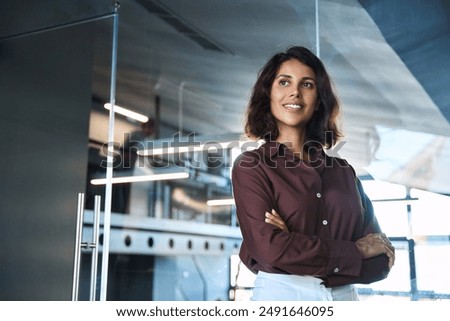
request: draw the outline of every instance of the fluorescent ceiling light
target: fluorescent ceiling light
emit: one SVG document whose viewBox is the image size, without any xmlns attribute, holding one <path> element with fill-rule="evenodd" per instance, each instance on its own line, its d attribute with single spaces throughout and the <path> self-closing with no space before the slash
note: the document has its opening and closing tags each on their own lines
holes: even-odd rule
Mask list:
<svg viewBox="0 0 450 321">
<path fill-rule="evenodd" d="M 216 151 L 224 149 L 236 150 L 240 150 L 241 152 L 258 148 L 263 143 L 260 141 L 242 140 L 242 133 L 233 133 L 218 135 L 196 135 L 193 133 L 187 136 L 179 136 L 179 134 L 175 135 L 172 140 L 164 139 L 153 140 L 148 148 L 140 150 L 136 153 L 141 156 L 152 156 L 176 154 L 190 152 L 199 152 Z"/>
<path fill-rule="evenodd" d="M 201 151 L 205 151 L 216 148 L 217 150 L 221 149 L 225 149 L 231 147 L 239 147 L 239 142 L 209 142 L 201 144 L 195 143 L 193 145 L 186 145 L 174 147 L 168 147 L 170 146 L 159 148 L 149 149 L 138 151 L 138 154 L 142 156 L 148 156 L 165 155 L 179 153 Z"/>
<path fill-rule="evenodd" d="M 148 121 L 149 119 L 147 116 L 134 112 L 125 108 L 121 107 L 117 105 L 114 105 L 114 112 L 125 116 L 136 120 L 144 123 Z M 104 106 L 105 109 L 110 110 L 111 108 L 111 104 L 109 103 L 104 104 Z"/>
<path fill-rule="evenodd" d="M 177 179 L 184 179 L 189 177 L 189 173 L 185 172 L 181 172 L 177 173 L 173 173 L 157 174 L 135 176 L 113 177 L 111 180 L 112 184 L 127 183 L 137 182 L 154 181 L 168 180 Z M 106 177 L 99 179 L 95 179 L 91 180 L 91 184 L 96 185 L 105 185 L 107 181 Z"/>
<path fill-rule="evenodd" d="M 420 200 L 417 198 L 409 197 L 405 197 L 405 198 L 381 199 L 371 199 L 371 202 L 390 202 L 407 203 L 412 203 L 415 201 Z"/>
<path fill-rule="evenodd" d="M 219 199 L 217 200 L 208 200 L 207 203 L 208 206 L 217 206 L 230 205 L 234 205 L 235 203 L 234 199 Z"/>
</svg>

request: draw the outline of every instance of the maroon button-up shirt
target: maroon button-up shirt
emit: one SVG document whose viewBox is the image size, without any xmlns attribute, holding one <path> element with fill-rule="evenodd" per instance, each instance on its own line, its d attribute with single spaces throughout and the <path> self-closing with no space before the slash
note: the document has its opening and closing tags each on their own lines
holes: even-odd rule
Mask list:
<svg viewBox="0 0 450 321">
<path fill-rule="evenodd" d="M 285 145 L 270 141 L 255 150 L 245 152 L 235 161 L 232 171 L 232 183 L 238 218 L 243 237 L 243 241 L 240 251 L 240 258 L 247 267 L 255 273 L 262 271 L 273 273 L 304 275 L 310 275 L 322 278 L 326 286 L 330 287 L 354 283 L 368 283 L 386 278 L 388 272 L 388 256 L 382 255 L 369 259 L 363 259 L 355 244 L 358 239 L 370 233 L 380 232 L 380 228 L 374 215 L 371 203 L 365 194 L 353 168 L 344 160 L 328 156 L 321 149 L 313 154 L 311 163 L 307 164 L 298 159 Z M 265 212 L 269 212 L 274 208 L 286 222 L 289 232 L 285 232 L 274 226 L 265 222 Z"/>
</svg>

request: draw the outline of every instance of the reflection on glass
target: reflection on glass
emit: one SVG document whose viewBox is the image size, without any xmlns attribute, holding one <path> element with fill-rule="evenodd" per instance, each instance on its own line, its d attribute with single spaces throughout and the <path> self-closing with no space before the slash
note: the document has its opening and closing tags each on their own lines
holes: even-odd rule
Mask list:
<svg viewBox="0 0 450 321">
<path fill-rule="evenodd" d="M 139 0 L 122 3 L 120 10 L 118 64 L 116 102 L 154 120 L 155 130 L 151 136 L 134 138 L 131 133 L 139 132 L 142 124 L 126 116 L 117 115 L 115 122 L 114 152 L 115 156 L 115 176 L 136 176 L 153 174 L 161 170 L 182 170 L 189 173 L 189 179 L 118 184 L 114 186 L 112 206 L 117 226 L 126 236 L 129 228 L 124 222 L 138 222 L 132 229 L 145 231 L 141 248 L 134 235 L 130 244 L 116 253 L 113 262 L 126 276 L 138 271 L 154 282 L 146 297 L 165 299 L 205 299 L 205 293 L 189 288 L 198 282 L 212 283 L 213 276 L 204 274 L 202 263 L 193 258 L 211 251 L 209 236 L 221 237 L 239 244 L 239 236 L 235 235 L 237 223 L 233 204 L 210 206 L 207 201 L 231 199 L 230 168 L 241 150 L 233 147 L 220 150 L 195 149 L 166 155 L 138 156 L 137 151 L 186 139 L 191 135 L 215 137 L 232 133 L 238 137 L 242 132 L 242 118 L 252 85 L 262 63 L 274 52 L 291 45 L 302 45 L 316 50 L 316 28 L 320 27 L 320 55 L 327 65 L 339 90 L 345 117 L 343 121 L 346 143 L 335 151 L 339 156 L 349 159 L 358 173 L 371 174 L 400 184 L 383 183 L 379 180 L 364 181 L 365 190 L 373 200 L 379 222 L 388 236 L 428 240 L 416 247 L 417 285 L 419 290 L 433 289 L 441 293 L 445 290 L 432 276 L 432 265 L 424 258 L 431 257 L 435 265 L 448 267 L 436 253 L 447 252 L 446 244 L 437 246 L 428 236 L 450 235 L 449 219 L 442 209 L 449 207 L 448 198 L 435 198 L 418 190 L 411 190 L 411 197 L 420 199 L 409 203 L 383 200 L 406 198 L 407 187 L 417 183 L 441 188 L 446 177 L 437 175 L 439 168 L 447 168 L 447 140 L 437 136 L 448 132 L 448 125 L 436 105 L 384 37 L 379 26 L 360 1 L 319 1 L 320 26 L 316 24 L 314 1 L 274 1 Z M 106 19 L 97 23 L 92 90 L 92 101 L 87 188 L 87 208 L 92 208 L 93 195 L 105 193 L 102 187 L 89 184 L 91 179 L 105 177 L 105 149 L 108 143 L 108 116 L 103 107 L 109 97 L 112 20 Z M 221 263 L 220 271 L 230 269 L 230 282 L 230 299 L 248 300 L 254 275 L 239 263 L 237 245 L 225 249 L 219 260 L 230 259 L 230 263 Z M 410 258 L 403 242 L 399 242 L 396 266 L 387 279 L 370 287 L 378 291 L 410 291 Z M 131 149 L 132 156 L 124 156 L 124 151 L 131 140 L 135 143 Z M 141 262 L 126 251 L 148 258 Z M 439 162 L 430 162 L 431 157 L 439 154 Z M 183 251 L 173 254 L 181 242 Z M 145 272 L 139 271 L 139 263 L 146 267 Z M 208 299 L 216 298 L 210 289 Z M 161 234 L 152 234 L 157 226 Z M 432 171 L 425 170 L 433 163 Z M 176 229 L 176 237 L 169 233 Z M 194 233 L 199 239 L 189 238 Z"/>
</svg>

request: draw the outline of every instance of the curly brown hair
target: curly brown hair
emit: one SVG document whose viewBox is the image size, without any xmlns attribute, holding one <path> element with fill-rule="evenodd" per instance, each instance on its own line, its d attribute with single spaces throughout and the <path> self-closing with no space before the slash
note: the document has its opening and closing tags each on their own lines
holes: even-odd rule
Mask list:
<svg viewBox="0 0 450 321">
<path fill-rule="evenodd" d="M 315 72 L 317 87 L 317 97 L 318 109 L 314 114 L 313 118 L 309 121 L 306 127 L 306 140 L 305 149 L 312 144 L 319 144 L 323 147 L 328 148 L 332 147 L 342 136 L 337 124 L 337 119 L 340 109 L 339 102 L 333 90 L 331 80 L 321 60 L 307 48 L 299 46 L 294 46 L 289 48 L 284 52 L 277 53 L 266 63 L 259 73 L 257 80 L 253 88 L 251 96 L 246 113 L 245 133 L 249 138 L 258 139 L 263 139 L 267 141 L 276 140 L 279 134 L 279 131 L 274 118 L 270 111 L 270 97 L 272 84 L 282 63 L 291 59 L 295 59 L 308 66 Z"/>
</svg>

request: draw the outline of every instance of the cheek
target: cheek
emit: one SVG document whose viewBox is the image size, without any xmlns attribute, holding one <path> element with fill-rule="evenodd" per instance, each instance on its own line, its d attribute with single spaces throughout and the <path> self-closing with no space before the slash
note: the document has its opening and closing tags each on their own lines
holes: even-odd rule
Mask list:
<svg viewBox="0 0 450 321">
<path fill-rule="evenodd" d="M 284 95 L 284 93 L 280 90 L 273 90 L 272 88 L 270 95 L 270 103 L 276 103 L 283 99 Z"/>
<path fill-rule="evenodd" d="M 274 91 L 276 92 L 272 92 L 270 96 L 270 109 L 276 109 L 276 106 L 282 101 L 283 97 L 280 93 L 281 92 Z"/>
<path fill-rule="evenodd" d="M 273 116 L 274 115 L 277 113 L 275 106 L 274 108 L 274 104 L 271 99 L 270 104 L 270 112 Z"/>
<path fill-rule="evenodd" d="M 270 110 L 272 111 L 278 99 L 277 97 L 277 93 L 272 90 L 270 94 Z"/>
<path fill-rule="evenodd" d="M 312 103 L 315 107 L 317 105 L 318 101 L 318 96 L 316 91 L 312 93 L 311 94 L 311 105 Z"/>
</svg>

